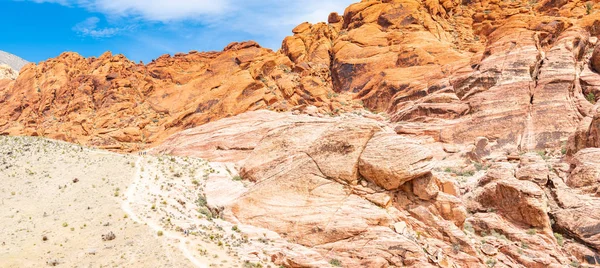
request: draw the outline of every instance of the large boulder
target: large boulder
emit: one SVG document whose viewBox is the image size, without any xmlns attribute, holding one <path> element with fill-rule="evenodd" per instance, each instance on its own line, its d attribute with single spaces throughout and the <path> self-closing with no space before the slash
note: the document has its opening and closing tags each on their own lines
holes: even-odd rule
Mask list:
<svg viewBox="0 0 600 268">
<path fill-rule="evenodd" d="M 427 174 L 431 171 L 432 167 L 431 163 L 432 155 L 430 151 L 425 147 L 414 141 L 395 134 L 384 134 L 383 133 L 374 136 L 367 144 L 359 159 L 359 170 L 361 175 L 365 178 L 388 190 L 392 190 L 396 189 L 406 182 Z"/>
<path fill-rule="evenodd" d="M 587 192 L 596 193 L 600 185 L 600 148 L 588 148 L 580 151 L 575 154 L 570 161 L 573 168 L 566 182 L 569 187 L 580 188 Z"/>
<path fill-rule="evenodd" d="M 550 229 L 550 220 L 548 216 L 549 209 L 546 195 L 542 189 L 535 183 L 528 181 L 514 179 L 511 179 L 493 182 L 485 186 L 477 196 L 476 199 L 482 206 L 488 209 L 494 209 L 510 220 L 530 226 L 546 229 Z"/>
<path fill-rule="evenodd" d="M 157 154 L 170 154 L 182 156 L 187 156 L 198 157 L 220 162 L 241 162 L 248 157 L 263 138 L 271 131 L 280 127 L 292 124 L 313 124 L 318 125 L 331 122 L 333 120 L 329 119 L 300 115 L 294 115 L 290 113 L 279 113 L 266 110 L 260 110 L 245 113 L 232 117 L 208 123 L 198 127 L 179 132 L 171 136 L 158 146 L 152 149 L 151 152 Z"/>
<path fill-rule="evenodd" d="M 375 121 L 357 118 L 353 120 L 333 120 L 313 123 L 288 125 L 273 130 L 266 135 L 248 158 L 241 171 L 242 177 L 255 181 L 261 181 L 285 170 L 288 163 L 293 162 L 295 157 L 302 156 L 307 156 L 318 166 L 324 177 L 356 185 L 358 181 L 359 170 L 358 159 L 369 140 L 380 128 Z"/>
<path fill-rule="evenodd" d="M 598 251 L 600 251 L 600 214 L 597 209 L 600 204 L 600 202 L 597 201 L 588 203 L 581 207 L 575 208 L 560 209 L 552 213 L 553 218 L 555 222 L 554 226 L 555 226 L 557 230 L 593 248 Z"/>
<path fill-rule="evenodd" d="M 600 46 L 597 45 L 594 49 L 593 52 L 592 56 L 590 60 L 590 63 L 594 71 L 600 73 Z"/>
</svg>

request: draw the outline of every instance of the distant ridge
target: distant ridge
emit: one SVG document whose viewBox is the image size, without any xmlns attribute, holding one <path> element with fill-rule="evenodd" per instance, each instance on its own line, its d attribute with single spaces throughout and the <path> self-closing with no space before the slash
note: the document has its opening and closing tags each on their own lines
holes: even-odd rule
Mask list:
<svg viewBox="0 0 600 268">
<path fill-rule="evenodd" d="M 5 64 L 9 66 L 13 69 L 17 71 L 20 71 L 22 67 L 28 63 L 27 61 L 15 55 L 2 51 L 0 51 L 0 64 Z"/>
</svg>

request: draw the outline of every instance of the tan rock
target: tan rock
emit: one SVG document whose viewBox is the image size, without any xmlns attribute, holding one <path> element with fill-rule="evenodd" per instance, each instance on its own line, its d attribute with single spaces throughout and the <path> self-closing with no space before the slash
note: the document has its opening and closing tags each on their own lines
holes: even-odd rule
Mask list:
<svg viewBox="0 0 600 268">
<path fill-rule="evenodd" d="M 535 227 L 546 228 L 550 228 L 550 220 L 547 214 L 549 210 L 547 203 L 547 197 L 540 187 L 535 183 L 528 181 L 522 181 L 513 179 L 495 182 L 486 185 L 482 192 L 476 198 L 484 207 L 497 209 L 503 215 L 511 220 Z"/>
<path fill-rule="evenodd" d="M 525 164 L 521 165 L 517 170 L 515 175 L 517 179 L 522 180 L 528 180 L 536 183 L 543 186 L 547 184 L 549 173 L 549 168 L 546 163 L 542 162 L 543 163 Z"/>
<path fill-rule="evenodd" d="M 367 195 L 365 198 L 375 204 L 380 207 L 385 208 L 389 207 L 391 204 L 392 199 L 391 198 L 387 193 L 375 193 L 373 194 Z"/>
<path fill-rule="evenodd" d="M 589 148 L 580 151 L 574 155 L 570 162 L 574 168 L 568 178 L 566 182 L 568 186 L 576 188 L 582 188 L 589 192 L 595 193 L 600 185 L 600 149 L 596 148 Z"/>
<path fill-rule="evenodd" d="M 498 252 L 497 248 L 491 245 L 486 243 L 486 244 L 481 245 L 481 247 L 480 248 L 483 253 L 488 256 L 494 256 L 498 254 Z"/>
<path fill-rule="evenodd" d="M 388 190 L 396 189 L 406 182 L 429 173 L 432 167 L 430 166 L 431 154 L 426 148 L 413 141 L 394 134 L 381 134 L 373 137 L 366 146 L 359 159 L 359 170 L 361 175 L 365 178 Z"/>
<path fill-rule="evenodd" d="M 430 174 L 419 177 L 412 181 L 412 192 L 418 197 L 423 200 L 430 200 L 436 197 L 440 190 L 438 186 L 435 178 Z"/>
</svg>

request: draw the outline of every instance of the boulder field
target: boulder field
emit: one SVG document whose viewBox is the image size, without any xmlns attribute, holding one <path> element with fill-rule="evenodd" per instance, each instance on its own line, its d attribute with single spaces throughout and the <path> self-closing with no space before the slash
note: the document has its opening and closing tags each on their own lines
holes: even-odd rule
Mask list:
<svg viewBox="0 0 600 268">
<path fill-rule="evenodd" d="M 212 181 L 206 192 L 206 205 L 228 222 L 271 230 L 288 242 L 262 250 L 273 263 L 287 267 L 576 267 L 600 264 L 600 140 L 600 42 L 600 4 L 595 1 L 563 0 L 460 1 L 456 0 L 365 0 L 348 6 L 343 14 L 331 13 L 327 23 L 301 23 L 283 40 L 281 49 L 275 52 L 250 41 L 229 44 L 223 51 L 165 55 L 145 65 L 108 52 L 97 58 L 84 58 L 73 52 L 40 63 L 26 65 L 15 79 L 0 79 L 0 134 L 42 136 L 123 152 L 149 149 L 150 153 L 204 158 L 234 166 L 244 186 L 228 192 L 229 178 Z"/>
</svg>

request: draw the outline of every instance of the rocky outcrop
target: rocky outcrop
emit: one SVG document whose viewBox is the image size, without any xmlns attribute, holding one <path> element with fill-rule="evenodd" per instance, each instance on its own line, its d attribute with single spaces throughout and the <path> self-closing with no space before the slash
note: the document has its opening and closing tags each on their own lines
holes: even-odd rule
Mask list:
<svg viewBox="0 0 600 268">
<path fill-rule="evenodd" d="M 133 63 L 120 55 L 113 55 L 107 52 L 98 58 L 84 58 L 74 53 L 65 53 L 58 57 L 39 64 L 26 66 L 12 86 L 0 90 L 0 133 L 14 135 L 20 134 L 46 136 L 112 149 L 135 150 L 157 142 L 176 132 L 250 110 L 266 109 L 288 111 L 313 103 L 323 113 L 353 109 L 350 100 L 344 101 L 345 107 L 338 104 L 345 98 L 335 96 L 322 80 L 303 80 L 299 74 L 291 71 L 294 66 L 293 62 L 287 57 L 264 48 L 253 42 L 231 43 L 221 52 L 178 54 L 174 56 L 165 55 L 146 65 Z M 331 106 L 335 101 L 339 106 Z"/>
<path fill-rule="evenodd" d="M 182 153 L 193 156 L 202 156 L 222 160 L 229 159 L 237 162 L 241 168 L 240 176 L 251 185 L 245 191 L 223 208 L 225 219 L 268 229 L 277 232 L 290 242 L 309 248 L 319 254 L 305 259 L 277 257 L 282 265 L 293 263 L 301 266 L 335 259 L 347 266 L 368 266 L 373 265 L 420 266 L 429 262 L 423 252 L 422 246 L 414 237 L 398 234 L 391 228 L 401 217 L 393 204 L 394 191 L 385 191 L 377 185 L 377 181 L 370 182 L 364 179 L 362 159 L 371 159 L 376 146 L 386 146 L 399 149 L 391 153 L 401 159 L 401 153 L 428 151 L 414 139 L 398 136 L 378 121 L 355 115 L 348 115 L 338 118 L 286 114 L 263 111 L 255 111 L 201 126 L 170 137 L 164 144 L 152 150 L 153 153 Z M 439 188 L 431 173 L 432 166 L 427 164 L 431 157 L 426 154 L 416 164 L 406 163 L 398 174 L 408 174 L 409 178 L 401 178 L 405 182 L 423 175 L 428 177 L 427 182 L 415 182 L 414 190 L 422 197 L 421 188 L 432 188 L 428 184 L 436 184 L 431 191 L 437 194 Z M 234 150 L 224 158 L 218 154 L 205 154 L 211 151 L 220 151 L 229 141 L 246 150 Z M 453 207 L 461 206 L 459 200 L 443 216 L 453 220 Z M 399 195 L 412 194 L 413 190 L 409 186 L 407 194 L 395 188 Z M 384 177 L 375 170 L 370 171 L 378 177 Z M 247 135 L 250 129 L 254 135 Z M 208 195 L 209 204 L 212 197 Z"/>
<path fill-rule="evenodd" d="M 394 190 L 398 188 L 406 182 L 420 177 L 429 173 L 432 167 L 430 161 L 432 157 L 430 152 L 427 149 L 415 142 L 392 133 L 393 134 L 379 134 L 372 138 L 366 146 L 359 159 L 359 170 L 361 175 L 368 180 L 387 190 Z"/>
<path fill-rule="evenodd" d="M 368 119 L 369 115 L 344 114 L 340 117 L 297 115 L 264 111 L 254 111 L 214 122 L 173 135 L 150 152 L 180 154 L 236 163 L 245 187 L 236 187 L 223 203 L 223 192 L 208 190 L 206 196 L 208 203 L 228 221 L 273 230 L 289 243 L 285 246 L 275 245 L 264 250 L 276 263 L 287 267 L 308 266 L 321 266 L 334 260 L 348 267 L 375 267 L 398 266 L 428 267 L 434 265 L 445 267 L 476 267 L 495 263 L 499 265 L 537 267 L 561 267 L 575 262 L 586 263 L 590 256 L 596 256 L 598 239 L 593 226 L 596 222 L 594 213 L 584 213 L 591 210 L 598 198 L 579 195 L 561 180 L 577 173 L 569 171 L 569 164 L 556 162 L 556 158 L 535 153 L 499 158 L 493 149 L 483 161 L 486 167 L 480 167 L 477 175 L 439 168 L 441 163 L 463 163 L 474 150 L 469 146 L 445 152 L 441 144 L 423 137 L 395 134 L 388 124 Z M 210 189 L 227 189 L 230 179 L 223 177 L 224 181 L 212 180 Z M 570 252 L 559 249 L 568 245 Z"/>
<path fill-rule="evenodd" d="M 220 52 L 165 55 L 146 65 L 133 63 L 121 56 L 106 54 L 98 58 L 85 59 L 71 52 L 33 66 L 25 67 L 16 83 L 0 90 L 0 133 L 15 135 L 40 135 L 114 149 L 133 150 L 158 143 L 172 133 L 247 111 L 262 109 L 289 111 L 310 104 L 316 106 L 319 112 L 335 114 L 363 107 L 386 113 L 399 125 L 399 132 L 424 134 L 446 143 L 471 143 L 475 138 L 483 137 L 493 142 L 495 147 L 510 150 L 533 150 L 560 147 L 575 130 L 594 115 L 593 106 L 600 91 L 600 81 L 596 72 L 598 53 L 594 54 L 600 22 L 597 3 L 580 1 L 418 1 L 410 0 L 376 1 L 365 0 L 348 7 L 343 14 L 330 14 L 327 23 L 302 23 L 292 30 L 293 35 L 283 39 L 281 51 L 275 52 L 262 48 L 254 42 L 233 43 Z M 140 135 L 125 140 L 115 129 L 136 128 Z"/>
<path fill-rule="evenodd" d="M 573 188 L 577 188 L 589 193 L 598 193 L 600 185 L 600 148 L 589 148 L 580 151 L 574 155 L 570 162 L 572 167 L 572 170 L 566 182 L 567 185 Z"/>
</svg>

